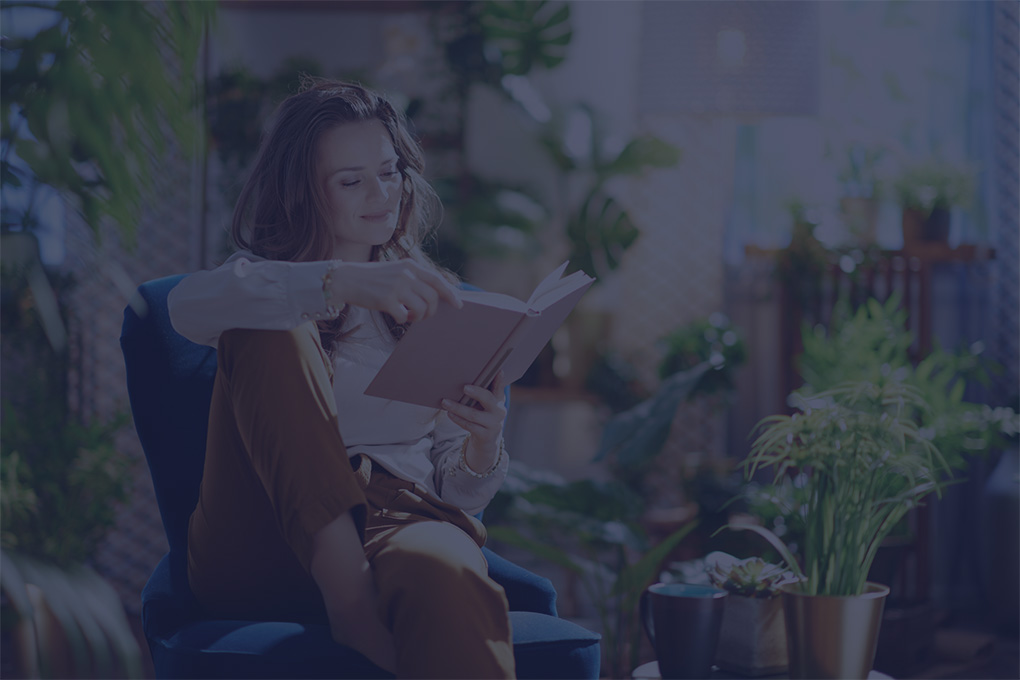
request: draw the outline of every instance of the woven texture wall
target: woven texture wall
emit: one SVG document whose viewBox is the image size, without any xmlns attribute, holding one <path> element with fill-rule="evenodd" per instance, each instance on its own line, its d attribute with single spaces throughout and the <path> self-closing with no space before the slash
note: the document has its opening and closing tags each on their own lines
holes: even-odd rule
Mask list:
<svg viewBox="0 0 1020 680">
<path fill-rule="evenodd" d="M 191 165 L 184 159 L 171 157 L 161 160 L 159 180 L 148 209 L 137 224 L 137 246 L 133 249 L 124 248 L 115 232 L 106 229 L 99 245 L 81 221 L 72 219 L 68 232 L 68 258 L 65 265 L 78 281 L 70 297 L 69 327 L 72 352 L 71 405 L 82 417 L 106 419 L 118 411 L 129 412 L 124 363 L 119 344 L 120 331 L 129 291 L 146 280 L 197 269 L 198 228 L 192 212 Z M 129 611 L 139 612 L 141 589 L 167 546 L 148 470 L 133 426 L 127 426 L 117 438 L 117 449 L 131 461 L 131 479 L 128 499 L 119 510 L 116 524 L 93 558 L 96 567 L 116 588 Z"/>
</svg>

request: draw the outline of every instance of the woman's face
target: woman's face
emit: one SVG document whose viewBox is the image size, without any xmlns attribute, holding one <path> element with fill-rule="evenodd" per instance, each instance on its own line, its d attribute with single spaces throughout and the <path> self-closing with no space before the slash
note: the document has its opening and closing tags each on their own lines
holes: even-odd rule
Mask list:
<svg viewBox="0 0 1020 680">
<path fill-rule="evenodd" d="M 334 241 L 334 256 L 348 261 L 369 261 L 372 247 L 388 242 L 395 230 L 400 206 L 402 176 L 397 167 L 398 159 L 389 134 L 381 121 L 372 120 L 344 124 L 332 129 L 323 136 L 318 149 L 318 176 L 327 197 L 330 208 Z"/>
</svg>

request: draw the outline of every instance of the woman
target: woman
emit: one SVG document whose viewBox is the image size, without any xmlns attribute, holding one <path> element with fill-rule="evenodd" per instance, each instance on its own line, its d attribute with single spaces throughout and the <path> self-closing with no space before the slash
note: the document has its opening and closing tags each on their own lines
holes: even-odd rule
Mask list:
<svg viewBox="0 0 1020 680">
<path fill-rule="evenodd" d="M 442 302 L 461 306 L 454 278 L 431 264 L 419 245 L 439 216 L 439 201 L 423 178 L 423 155 L 398 112 L 379 95 L 350 83 L 309 78 L 302 91 L 281 103 L 235 208 L 231 235 L 239 250 L 217 269 L 190 275 L 170 293 L 169 306 L 173 327 L 190 340 L 218 348 L 218 367 L 211 406 L 205 466 L 199 501 L 189 524 L 188 577 L 195 595 L 209 611 L 220 616 L 309 620 L 328 618 L 334 638 L 401 677 L 513 677 L 514 665 L 506 597 L 489 577 L 481 549 L 486 530 L 474 516 L 488 504 L 506 475 L 508 459 L 501 440 L 505 410 L 502 375 L 488 390 L 467 386 L 465 391 L 479 406 L 445 403 L 441 411 L 365 396 L 363 392 L 409 323 L 431 316 Z"/>
</svg>

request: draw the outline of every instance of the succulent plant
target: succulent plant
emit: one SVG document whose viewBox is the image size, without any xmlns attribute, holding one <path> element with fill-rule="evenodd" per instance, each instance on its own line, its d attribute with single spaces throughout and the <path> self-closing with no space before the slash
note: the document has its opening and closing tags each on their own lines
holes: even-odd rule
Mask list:
<svg viewBox="0 0 1020 680">
<path fill-rule="evenodd" d="M 801 580 L 793 572 L 779 565 L 768 563 L 757 557 L 739 559 L 727 553 L 715 551 L 709 554 L 705 560 L 705 568 L 711 582 L 714 586 L 724 589 L 735 595 L 765 599 L 773 597 L 779 593 L 778 587 Z"/>
</svg>

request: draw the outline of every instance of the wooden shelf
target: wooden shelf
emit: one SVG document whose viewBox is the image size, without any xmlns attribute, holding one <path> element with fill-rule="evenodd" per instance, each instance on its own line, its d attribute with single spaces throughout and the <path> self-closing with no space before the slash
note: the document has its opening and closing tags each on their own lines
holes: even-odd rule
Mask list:
<svg viewBox="0 0 1020 680">
<path fill-rule="evenodd" d="M 883 258 L 893 258 L 897 257 L 916 258 L 930 263 L 945 262 L 968 262 L 983 261 L 995 259 L 995 249 L 989 246 L 980 244 L 961 244 L 955 247 L 950 247 L 947 243 L 929 243 L 913 244 L 903 249 L 895 250 L 883 250 L 879 251 Z M 745 257 L 756 259 L 772 259 L 786 248 L 765 248 L 755 245 L 746 245 L 744 249 Z"/>
<path fill-rule="evenodd" d="M 559 387 L 535 387 L 514 385 L 511 389 L 511 402 L 517 403 L 583 402 L 597 405 L 601 403 L 596 396 L 582 390 Z"/>
</svg>

